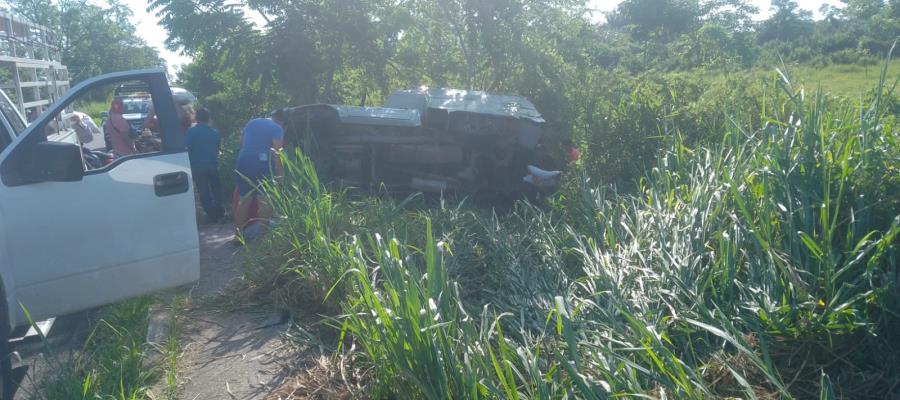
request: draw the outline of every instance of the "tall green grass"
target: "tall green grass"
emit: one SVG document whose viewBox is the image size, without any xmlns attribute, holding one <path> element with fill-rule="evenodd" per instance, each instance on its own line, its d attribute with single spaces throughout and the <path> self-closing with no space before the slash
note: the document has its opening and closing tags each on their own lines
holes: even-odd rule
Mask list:
<svg viewBox="0 0 900 400">
<path fill-rule="evenodd" d="M 143 297 L 116 304 L 104 309 L 93 326 L 82 347 L 68 357 L 56 353 L 53 348 L 48 349 L 48 372 L 36 380 L 34 391 L 26 394 L 26 398 L 46 400 L 100 399 L 137 400 L 145 398 L 146 391 L 156 374 L 144 364 L 145 355 L 148 348 L 146 341 L 149 308 L 152 302 L 151 298 Z"/>
<path fill-rule="evenodd" d="M 691 147 L 681 141 L 677 123 L 661 134 L 670 145 L 634 191 L 623 195 L 576 172 L 554 200 L 542 206 L 521 203 L 503 215 L 449 202 L 427 208 L 414 199 L 356 198 L 320 183 L 311 162 L 299 153 L 284 158 L 287 174 L 284 186 L 270 186 L 267 192 L 281 220 L 249 264 L 248 278 L 298 309 L 316 308 L 337 331 L 339 351 L 360 351 L 370 365 L 370 393 L 377 398 L 686 398 L 887 398 L 900 396 L 900 335 L 899 218 L 893 197 L 900 183 L 895 173 L 900 153 L 897 121 L 885 102 L 893 86 L 883 77 L 867 104 L 809 95 L 782 76 L 779 93 L 768 93 L 760 110 L 733 110 L 717 142 Z"/>
</svg>

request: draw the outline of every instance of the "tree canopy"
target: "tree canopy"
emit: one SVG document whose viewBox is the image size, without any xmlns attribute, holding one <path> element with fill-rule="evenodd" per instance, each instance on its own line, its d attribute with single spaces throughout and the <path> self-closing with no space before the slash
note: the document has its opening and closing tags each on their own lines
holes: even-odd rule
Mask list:
<svg viewBox="0 0 900 400">
<path fill-rule="evenodd" d="M 168 46 L 193 56 L 194 62 L 182 70 L 181 81 L 223 112 L 229 126 L 278 106 L 316 103 L 379 104 L 392 90 L 427 85 L 516 93 L 528 97 L 542 110 L 560 135 L 571 134 L 588 82 L 601 82 L 598 71 L 629 74 L 698 69 L 738 70 L 754 65 L 774 65 L 786 60 L 818 63 L 875 62 L 887 51 L 899 31 L 898 1 L 848 0 L 846 7 L 831 10 L 822 21 L 815 21 L 792 0 L 774 1 L 771 18 L 757 23 L 753 18 L 759 10 L 744 0 L 626 0 L 607 15 L 607 23 L 593 23 L 587 16 L 587 0 L 245 0 L 151 0 L 150 10 L 156 13 L 169 34 Z M 259 14 L 265 22 L 257 25 L 248 18 L 247 13 Z"/>
</svg>

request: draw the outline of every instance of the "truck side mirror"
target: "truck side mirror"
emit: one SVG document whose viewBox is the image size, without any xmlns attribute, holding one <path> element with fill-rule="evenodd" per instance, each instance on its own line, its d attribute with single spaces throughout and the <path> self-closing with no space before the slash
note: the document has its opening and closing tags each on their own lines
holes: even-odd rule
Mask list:
<svg viewBox="0 0 900 400">
<path fill-rule="evenodd" d="M 22 174 L 25 179 L 32 182 L 68 182 L 79 181 L 83 178 L 84 170 L 80 146 L 71 143 L 42 141 L 32 145 L 22 165 Z"/>
</svg>

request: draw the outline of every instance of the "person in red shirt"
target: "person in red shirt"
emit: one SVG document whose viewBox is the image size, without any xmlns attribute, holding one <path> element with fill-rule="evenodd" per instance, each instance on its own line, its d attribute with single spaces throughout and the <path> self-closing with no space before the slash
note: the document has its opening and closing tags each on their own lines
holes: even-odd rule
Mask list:
<svg viewBox="0 0 900 400">
<path fill-rule="evenodd" d="M 130 126 L 123 116 L 124 111 L 123 102 L 119 97 L 112 100 L 107 119 L 103 127 L 104 133 L 109 136 L 113 153 L 116 158 L 135 154 L 135 148 Z"/>
<path fill-rule="evenodd" d="M 578 162 L 581 156 L 581 152 L 579 148 L 575 145 L 571 139 L 568 138 L 563 140 L 563 145 L 566 151 L 569 164 L 574 164 Z"/>
</svg>

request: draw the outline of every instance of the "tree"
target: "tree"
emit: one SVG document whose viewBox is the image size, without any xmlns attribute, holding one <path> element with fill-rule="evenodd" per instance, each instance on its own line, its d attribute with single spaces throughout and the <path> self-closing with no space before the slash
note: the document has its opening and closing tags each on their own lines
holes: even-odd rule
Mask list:
<svg viewBox="0 0 900 400">
<path fill-rule="evenodd" d="M 842 0 L 845 6 L 843 8 L 843 13 L 847 19 L 858 21 L 866 21 L 880 13 L 885 7 L 885 0 Z"/>
<path fill-rule="evenodd" d="M 760 27 L 758 37 L 759 41 L 763 43 L 771 41 L 783 41 L 794 40 L 808 36 L 812 33 L 813 29 L 812 13 L 807 10 L 800 9 L 796 1 L 792 0 L 773 0 L 771 7 L 773 13 L 771 17 L 763 22 Z"/>
<path fill-rule="evenodd" d="M 742 34 L 747 33 L 753 30 L 755 26 L 753 19 L 754 15 L 758 14 L 759 9 L 751 4 L 743 0 L 708 0 L 701 4 L 702 19 L 705 24 L 715 24 L 723 27 L 733 34 Z"/>
<path fill-rule="evenodd" d="M 50 0 L 12 0 L 8 2 L 12 11 L 16 14 L 20 15 L 30 22 L 42 25 L 49 28 L 59 26 L 60 18 L 60 9 Z"/>
<path fill-rule="evenodd" d="M 70 1 L 60 2 L 63 45 L 62 50 L 63 62 L 73 70 L 73 81 L 79 81 L 102 73 L 141 68 L 164 66 L 164 62 L 159 56 L 157 51 L 146 44 L 143 39 L 139 38 L 129 20 L 132 14 L 128 7 L 112 1 L 107 9 L 80 1 Z"/>
<path fill-rule="evenodd" d="M 220 54 L 224 57 L 205 57 L 203 62 L 221 62 L 221 66 L 233 66 L 247 73 L 239 75 L 251 80 L 278 81 L 281 88 L 297 103 L 345 101 L 348 97 L 359 99 L 362 93 L 379 86 L 384 86 L 382 77 L 387 58 L 393 55 L 393 45 L 402 26 L 385 6 L 391 2 L 384 0 L 297 0 L 288 2 L 270 1 L 254 1 L 247 5 L 264 16 L 267 22 L 264 30 L 244 20 L 242 11 L 233 4 L 218 0 L 211 0 L 199 2 L 191 0 L 155 0 L 151 4 L 169 34 L 168 47 L 175 49 L 182 49 L 188 53 Z M 341 84 L 345 82 L 337 78 L 345 74 L 358 75 L 365 84 L 351 89 Z"/>
<path fill-rule="evenodd" d="M 889 49 L 893 42 L 900 34 L 900 0 L 842 0 L 845 5 L 842 14 L 846 23 L 848 31 L 858 39 L 857 48 L 861 51 L 882 55 Z"/>
<path fill-rule="evenodd" d="M 699 26 L 699 21 L 703 13 L 699 0 L 623 0 L 615 10 L 607 15 L 608 24 L 612 27 L 627 29 L 638 40 L 659 39 L 664 42 L 671 42 L 680 35 L 696 30 Z"/>
</svg>

